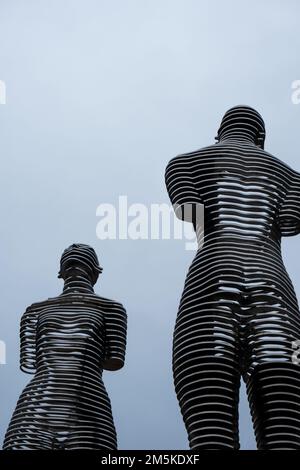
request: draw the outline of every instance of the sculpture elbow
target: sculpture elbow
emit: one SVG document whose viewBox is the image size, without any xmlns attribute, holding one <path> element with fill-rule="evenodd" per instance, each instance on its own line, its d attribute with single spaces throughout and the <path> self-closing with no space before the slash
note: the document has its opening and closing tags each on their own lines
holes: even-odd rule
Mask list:
<svg viewBox="0 0 300 470">
<path fill-rule="evenodd" d="M 103 369 L 110 371 L 116 371 L 121 369 L 124 365 L 124 360 L 123 360 L 119 358 L 112 358 L 105 359 L 103 363 Z"/>
</svg>

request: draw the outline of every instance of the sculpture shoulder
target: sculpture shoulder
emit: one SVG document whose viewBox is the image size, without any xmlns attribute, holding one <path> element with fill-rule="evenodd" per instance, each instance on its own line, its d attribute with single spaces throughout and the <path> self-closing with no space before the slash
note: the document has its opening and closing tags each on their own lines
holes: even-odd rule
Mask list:
<svg viewBox="0 0 300 470">
<path fill-rule="evenodd" d="M 264 152 L 265 156 L 271 161 L 276 169 L 278 169 L 280 175 L 281 175 L 285 178 L 287 182 L 290 187 L 296 184 L 296 186 L 300 185 L 300 173 L 294 169 L 285 162 L 276 157 L 272 154 L 267 152 Z"/>
<path fill-rule="evenodd" d="M 95 295 L 95 297 L 101 306 L 103 306 L 107 311 L 112 312 L 117 312 L 121 314 L 126 315 L 126 310 L 122 303 L 119 302 L 114 300 L 110 299 L 97 295 Z"/>
<path fill-rule="evenodd" d="M 202 157 L 204 158 L 210 155 L 216 155 L 227 151 L 234 150 L 241 153 L 251 153 L 259 158 L 261 157 L 282 167 L 283 170 L 292 174 L 299 175 L 299 173 L 291 168 L 288 164 L 283 161 L 269 152 L 256 146 L 252 144 L 243 144 L 231 142 L 220 142 L 215 144 L 201 148 L 195 151 L 186 153 L 180 154 L 172 158 L 167 165 L 167 169 L 178 166 L 195 162 Z"/>
<path fill-rule="evenodd" d="M 38 313 L 45 308 L 45 307 L 49 302 L 50 299 L 47 299 L 43 301 L 38 301 L 33 303 L 29 306 L 26 309 L 24 314 L 37 313 Z"/>
<path fill-rule="evenodd" d="M 277 176 L 281 176 L 286 177 L 287 181 L 291 181 L 298 173 L 290 167 L 287 163 L 282 160 L 266 150 L 259 147 L 253 144 L 249 144 L 234 142 L 220 142 L 215 145 L 216 151 L 220 153 L 231 153 L 237 155 L 244 156 L 251 159 L 252 164 L 262 165 L 263 168 L 268 169 L 272 172 L 277 173 Z"/>
<path fill-rule="evenodd" d="M 213 145 L 207 146 L 194 151 L 181 154 L 178 155 L 172 158 L 167 165 L 166 170 L 166 171 L 178 168 L 178 169 L 184 165 L 188 166 L 194 162 L 196 162 L 199 158 L 207 156 L 207 154 L 212 153 L 217 150 L 216 149 L 216 145 L 215 144 Z"/>
<path fill-rule="evenodd" d="M 292 175 L 293 179 L 293 184 L 299 187 L 300 185 L 300 172 L 296 170 L 292 169 L 288 166 L 287 167 L 288 169 Z"/>
<path fill-rule="evenodd" d="M 89 304 L 93 304 L 96 309 L 99 308 L 99 312 L 118 312 L 121 314 L 126 315 L 126 311 L 124 307 L 121 303 L 114 300 L 103 297 L 96 294 L 88 295 L 76 295 L 60 296 L 49 298 L 44 301 L 35 302 L 28 307 L 23 315 L 35 314 L 36 315 L 44 309 L 49 306 L 61 305 L 73 303 L 75 306 L 76 302 L 88 302 Z"/>
<path fill-rule="evenodd" d="M 297 174 L 298 173 L 287 164 L 287 163 L 275 156 L 271 153 L 266 151 L 267 150 L 259 149 L 260 154 L 267 160 L 271 162 L 278 167 L 280 167 L 285 173 L 291 177 Z"/>
</svg>

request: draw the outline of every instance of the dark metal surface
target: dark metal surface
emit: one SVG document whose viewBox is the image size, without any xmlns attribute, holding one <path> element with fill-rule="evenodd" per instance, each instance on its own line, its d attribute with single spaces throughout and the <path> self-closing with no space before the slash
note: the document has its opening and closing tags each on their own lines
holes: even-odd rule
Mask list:
<svg viewBox="0 0 300 470">
<path fill-rule="evenodd" d="M 173 349 L 173 365 L 175 388 L 188 434 L 191 449 L 239 449 L 238 410 L 240 376 L 246 381 L 258 449 L 300 449 L 300 366 L 292 362 L 292 342 L 300 338 L 300 322 L 298 305 L 293 286 L 283 264 L 281 252 L 281 237 L 300 233 L 300 175 L 278 159 L 263 150 L 265 133 L 263 120 L 256 111 L 248 107 L 236 107 L 228 111 L 224 116 L 215 145 L 176 157 L 168 165 L 166 171 L 166 184 L 172 205 L 205 204 L 204 246 L 198 251 L 188 271 L 176 321 Z"/>
<path fill-rule="evenodd" d="M 96 254 L 92 248 L 86 245 L 73 244 L 63 253 L 59 275 L 65 282 L 63 293 L 57 297 L 31 305 L 26 311 L 21 320 L 21 368 L 24 372 L 33 373 L 34 377 L 24 390 L 20 397 L 6 434 L 3 448 L 12 450 L 37 449 L 104 449 L 117 449 L 117 439 L 111 409 L 111 404 L 102 380 L 102 369 L 116 370 L 122 367 L 124 363 L 126 340 L 126 312 L 121 304 L 94 294 L 93 287 L 101 271 Z"/>
</svg>

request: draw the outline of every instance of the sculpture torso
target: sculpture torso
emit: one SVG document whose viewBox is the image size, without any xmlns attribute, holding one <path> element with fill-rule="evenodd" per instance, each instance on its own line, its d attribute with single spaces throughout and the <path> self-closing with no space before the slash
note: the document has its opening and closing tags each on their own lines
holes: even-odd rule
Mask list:
<svg viewBox="0 0 300 470">
<path fill-rule="evenodd" d="M 42 306 L 37 319 L 37 338 L 36 373 L 51 377 L 68 372 L 72 378 L 72 370 L 81 370 L 80 380 L 83 381 L 89 378 L 88 373 L 92 371 L 100 376 L 102 372 L 105 348 L 105 326 L 104 322 L 105 306 L 96 296 L 80 296 L 74 294 L 63 297 L 59 297 L 48 301 Z"/>
<path fill-rule="evenodd" d="M 262 245 L 271 240 L 278 242 L 281 236 L 284 223 L 286 224 L 283 235 L 293 235 L 299 232 L 299 200 L 288 200 L 290 191 L 296 186 L 300 184 L 300 175 L 278 159 L 251 143 L 228 139 L 219 143 L 194 152 L 178 156 L 169 163 L 166 174 L 168 190 L 172 202 L 179 204 L 190 202 L 202 203 L 205 207 L 205 240 L 206 244 L 216 236 L 230 236 L 244 240 L 248 243 L 260 241 Z M 298 214 L 295 214 L 298 219 L 298 227 L 294 229 L 294 233 L 287 233 L 288 225 L 292 226 L 293 220 L 288 224 L 288 216 L 282 213 L 288 203 Z"/>
</svg>

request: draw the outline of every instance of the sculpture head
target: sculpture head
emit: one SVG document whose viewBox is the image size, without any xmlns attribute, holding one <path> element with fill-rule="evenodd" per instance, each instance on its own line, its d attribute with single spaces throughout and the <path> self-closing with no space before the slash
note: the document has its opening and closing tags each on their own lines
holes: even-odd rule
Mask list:
<svg viewBox="0 0 300 470">
<path fill-rule="evenodd" d="M 228 110 L 223 117 L 216 139 L 218 141 L 233 138 L 251 141 L 261 148 L 264 149 L 265 133 L 265 126 L 262 116 L 254 109 L 245 105 L 239 105 Z"/>
<path fill-rule="evenodd" d="M 60 262 L 60 270 L 57 277 L 64 279 L 69 278 L 73 276 L 79 276 L 88 278 L 93 285 L 96 283 L 99 275 L 102 271 L 102 269 L 99 263 L 96 253 L 94 249 L 88 245 L 78 243 L 70 245 L 63 253 Z"/>
</svg>

